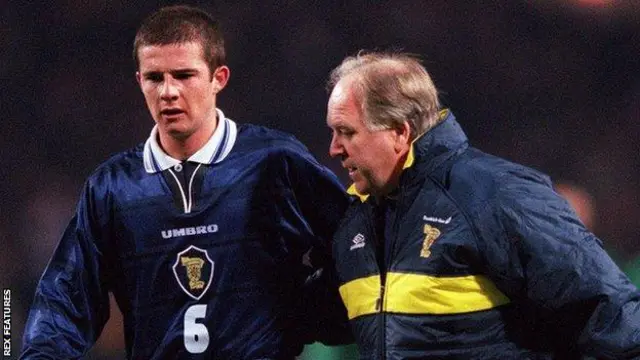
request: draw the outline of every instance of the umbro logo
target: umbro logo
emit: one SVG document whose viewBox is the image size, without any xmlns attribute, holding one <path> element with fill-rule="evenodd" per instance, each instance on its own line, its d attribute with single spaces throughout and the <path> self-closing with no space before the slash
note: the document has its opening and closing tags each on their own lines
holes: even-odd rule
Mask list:
<svg viewBox="0 0 640 360">
<path fill-rule="evenodd" d="M 164 230 L 161 231 L 161 234 L 164 239 L 168 239 L 173 237 L 188 236 L 204 234 L 214 233 L 218 232 L 218 224 L 211 224 L 209 225 L 205 225 L 201 226 L 180 228 Z"/>
<path fill-rule="evenodd" d="M 352 240 L 353 244 L 350 246 L 350 250 L 352 251 L 356 249 L 363 248 L 365 245 L 365 236 L 360 233 L 358 233 Z"/>
<path fill-rule="evenodd" d="M 425 215 L 423 218 L 424 221 L 433 222 L 443 224 L 449 224 L 452 218 L 451 216 L 446 219 L 444 219 L 436 217 L 429 217 Z"/>
</svg>

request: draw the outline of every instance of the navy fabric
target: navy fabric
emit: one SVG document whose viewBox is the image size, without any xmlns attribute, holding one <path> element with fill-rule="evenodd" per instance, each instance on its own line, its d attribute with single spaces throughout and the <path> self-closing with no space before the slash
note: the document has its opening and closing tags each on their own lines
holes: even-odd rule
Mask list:
<svg viewBox="0 0 640 360">
<path fill-rule="evenodd" d="M 290 359 L 300 352 L 303 344 L 317 340 L 333 343 L 348 342 L 349 328 L 340 324 L 347 316 L 334 287 L 329 287 L 335 279 L 330 262 L 330 239 L 349 201 L 336 177 L 313 158 L 305 147 L 290 135 L 252 125 L 239 126 L 235 146 L 223 161 L 202 165 L 202 182 L 194 196 L 192 212 L 186 213 L 180 201 L 175 201 L 163 172 L 147 173 L 143 165 L 143 145 L 117 155 L 99 167 L 88 179 L 75 215 L 69 224 L 38 286 L 25 331 L 22 358 L 81 359 L 98 337 L 109 315 L 108 291 L 112 291 L 123 314 L 127 357 L 131 359 Z M 201 347 L 205 338 L 186 340 L 185 325 L 189 321 L 206 327 L 209 339 L 203 352 L 192 353 L 185 346 L 187 340 Z M 198 275 L 190 274 L 185 264 L 192 259 L 200 266 Z"/>
<path fill-rule="evenodd" d="M 448 112 L 444 120 L 414 143 L 415 163 L 402 172 L 397 196 L 393 196 L 393 214 L 382 232 L 374 226 L 375 198 L 353 202 L 336 234 L 333 249 L 341 284 L 379 274 L 383 280 L 388 272 L 450 277 L 473 275 L 487 277 L 510 300 L 509 304 L 481 311 L 449 314 L 409 314 L 382 312 L 355 317 L 351 322 L 362 359 L 569 359 L 590 356 L 605 359 L 640 358 L 640 294 L 604 251 L 599 240 L 585 229 L 568 203 L 553 191 L 548 177 L 536 171 L 484 153 L 469 146 L 467 139 L 452 113 Z M 426 223 L 441 232 L 429 249 L 429 257 L 420 257 L 425 237 L 423 227 Z M 385 242 L 384 267 L 378 264 L 374 243 Z M 356 233 L 367 240 L 363 248 L 351 248 Z"/>
</svg>

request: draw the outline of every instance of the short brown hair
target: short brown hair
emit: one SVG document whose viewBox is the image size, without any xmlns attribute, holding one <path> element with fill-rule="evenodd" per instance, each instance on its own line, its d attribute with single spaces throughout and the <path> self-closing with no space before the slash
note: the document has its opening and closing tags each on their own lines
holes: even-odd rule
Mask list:
<svg viewBox="0 0 640 360">
<path fill-rule="evenodd" d="M 217 21 L 204 11 L 194 7 L 183 5 L 164 7 L 147 17 L 142 23 L 136 34 L 133 47 L 133 56 L 137 69 L 139 65 L 138 51 L 141 47 L 151 45 L 166 45 L 193 42 L 199 42 L 202 46 L 204 59 L 207 63 L 212 74 L 218 66 L 225 65 L 226 59 L 223 34 Z"/>
</svg>

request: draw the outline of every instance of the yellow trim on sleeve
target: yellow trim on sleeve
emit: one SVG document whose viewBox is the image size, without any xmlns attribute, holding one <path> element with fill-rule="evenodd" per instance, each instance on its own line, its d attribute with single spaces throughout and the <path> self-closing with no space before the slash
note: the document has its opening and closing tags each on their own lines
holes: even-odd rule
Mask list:
<svg viewBox="0 0 640 360">
<path fill-rule="evenodd" d="M 376 304 L 380 296 L 380 277 L 377 275 L 367 277 L 354 280 L 340 286 L 339 291 L 348 312 L 348 317 L 350 320 L 360 316 L 374 313 L 377 311 Z"/>
</svg>

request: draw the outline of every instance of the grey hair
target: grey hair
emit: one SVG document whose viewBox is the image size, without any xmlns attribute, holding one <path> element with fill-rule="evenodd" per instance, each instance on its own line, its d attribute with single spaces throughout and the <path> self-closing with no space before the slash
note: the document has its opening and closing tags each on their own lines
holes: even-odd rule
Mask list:
<svg viewBox="0 0 640 360">
<path fill-rule="evenodd" d="M 401 127 L 405 120 L 409 123 L 411 130 L 411 138 L 415 139 L 438 124 L 440 120 L 439 113 L 440 107 L 437 90 L 430 76 L 419 60 L 417 56 L 405 53 L 367 52 L 360 51 L 357 55 L 345 58 L 340 65 L 331 72 L 327 85 L 327 89 L 330 93 L 338 82 L 347 77 L 353 80 L 354 87 L 364 115 L 366 127 L 373 130 L 391 129 Z"/>
</svg>

